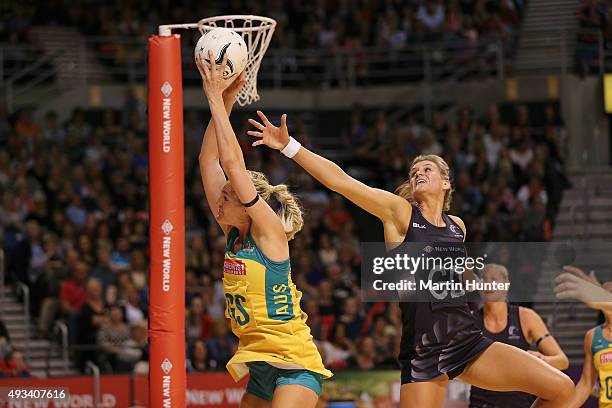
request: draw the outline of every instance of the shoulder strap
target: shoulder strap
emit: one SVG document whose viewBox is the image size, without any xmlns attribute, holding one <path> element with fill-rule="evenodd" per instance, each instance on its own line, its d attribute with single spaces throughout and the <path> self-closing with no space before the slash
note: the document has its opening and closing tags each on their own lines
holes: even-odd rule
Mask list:
<svg viewBox="0 0 612 408">
<path fill-rule="evenodd" d="M 508 322 L 509 326 L 510 324 L 514 325 L 518 327 L 521 327 L 519 310 L 519 307 L 515 305 L 508 303 L 507 302 L 508 318 Z"/>
<path fill-rule="evenodd" d="M 598 341 L 599 340 L 603 338 L 602 333 L 602 326 L 598 325 L 595 329 L 592 339 L 591 343 L 591 347 L 592 355 L 594 356 L 596 352 L 594 349 L 595 345 Z"/>
<path fill-rule="evenodd" d="M 416 216 L 417 217 L 421 215 L 420 211 L 417 206 L 413 205 L 415 204 L 410 203 L 410 204 L 412 208 L 411 214 L 407 224 L 407 229 L 404 238 L 403 242 L 406 242 L 410 240 L 410 236 L 412 228 L 412 223 Z"/>
</svg>

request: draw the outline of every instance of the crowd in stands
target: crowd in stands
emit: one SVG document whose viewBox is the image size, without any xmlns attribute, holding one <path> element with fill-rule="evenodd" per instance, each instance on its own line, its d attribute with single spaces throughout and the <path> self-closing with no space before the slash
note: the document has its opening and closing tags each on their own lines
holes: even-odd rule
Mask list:
<svg viewBox="0 0 612 408">
<path fill-rule="evenodd" d="M 477 117 L 468 106 L 457 107 L 455 118 L 448 120 L 441 111 L 434 111 L 430 126 L 421 125 L 413 116 L 393 127 L 388 125 L 385 111 L 381 111 L 368 115 L 358 108 L 353 109 L 348 137 L 354 148 L 352 166 L 373 178 L 374 182 L 391 191 L 397 187 L 408 172 L 410 159 L 419 153 L 440 154 L 450 164 L 454 178 L 454 192 L 451 213 L 460 214 L 468 227 L 470 241 L 544 241 L 550 239 L 550 234 L 563 191 L 569 184 L 563 169 L 566 146 L 564 126 L 554 105 L 547 105 L 539 119 L 531 118 L 526 105 L 516 105 L 509 114 L 502 115 L 498 106 L 492 105 L 482 117 Z"/>
<path fill-rule="evenodd" d="M 270 16 L 278 22 L 270 49 L 280 50 L 311 49 L 327 50 L 337 55 L 343 51 L 355 56 L 355 75 L 359 76 L 379 65 L 397 64 L 397 57 L 390 54 L 383 57 L 367 54 L 366 50 L 404 50 L 409 45 L 429 43 L 442 50 L 448 45 L 459 49 L 453 57 L 465 62 L 479 53 L 495 56 L 497 51 L 486 48 L 488 39 L 501 39 L 510 54 L 525 7 L 525 0 L 391 0 L 381 1 L 363 0 L 351 1 L 333 0 L 311 1 L 247 0 L 207 2 L 187 1 L 180 7 L 168 2 L 122 2 L 118 1 L 73 3 L 63 0 L 54 0 L 34 6 L 15 2 L 8 11 L 5 25 L 0 27 L 0 36 L 9 39 L 26 38 L 30 27 L 36 25 L 57 25 L 73 27 L 89 37 L 89 47 L 94 48 L 102 64 L 126 68 L 115 71 L 114 79 L 123 81 L 136 75 L 143 75 L 146 57 L 146 38 L 156 32 L 159 24 L 194 22 L 203 17 L 242 14 Z M 300 72 L 329 62 L 330 58 L 311 56 L 304 61 L 287 56 L 282 69 L 295 71 L 297 64 Z M 192 55 L 198 34 L 184 36 L 184 55 Z M 408 53 L 404 57 L 405 63 L 413 68 L 422 66 L 421 55 L 414 56 Z M 199 78 L 192 63 L 184 67 L 188 79 Z M 267 59 L 262 71 L 275 69 Z M 447 56 L 439 53 L 435 55 L 439 62 Z M 127 75 L 127 66 L 132 72 Z"/>
<path fill-rule="evenodd" d="M 0 218 L 9 276 L 30 286 L 33 312 L 40 336 L 50 337 L 55 319 L 67 322 L 75 362 L 82 368 L 88 359 L 99 363 L 105 372 L 146 371 L 148 355 L 147 336 L 148 289 L 147 158 L 144 106 L 128 92 L 122 111 L 106 110 L 96 115 L 77 108 L 67 122 L 60 122 L 52 110 L 37 121 L 29 110 L 0 119 Z M 459 107 L 454 114 L 435 112 L 429 126 L 413 118 L 392 127 L 384 111 L 368 112 L 355 106 L 344 128 L 347 148 L 354 159 L 341 165 L 373 185 L 392 191 L 406 178 L 410 161 L 419 153 L 441 154 L 451 165 L 455 190 L 451 212 L 465 219 L 470 241 L 542 241 L 550 238 L 550 231 L 566 182 L 563 169 L 565 131 L 554 106 L 547 106 L 541 122 L 536 124 L 526 107 L 518 104 L 509 119 L 502 119 L 499 107 L 493 106 L 480 118 L 468 107 Z M 394 367 L 399 344 L 399 309 L 395 306 L 359 302 L 360 241 L 367 233 L 357 220 L 361 216 L 340 197 L 330 193 L 276 152 L 264 148 L 252 149 L 244 136 L 240 136 L 249 169 L 263 170 L 273 183 L 289 182 L 305 207 L 305 227 L 292 242 L 292 279 L 304 294 L 302 302 L 310 326 L 327 364 L 334 369 L 349 368 Z M 194 111 L 186 113 L 186 331 L 189 371 L 222 370 L 237 346 L 224 315 L 225 302 L 221 279 L 225 243 L 204 198 L 197 162 L 206 116 Z M 315 150 L 305 128 L 291 128 L 293 135 Z M 245 118 L 239 113 L 233 117 L 238 134 L 244 135 Z"/>
<path fill-rule="evenodd" d="M 27 4 L 14 4 L 8 14 L 6 31 L 24 33 L 30 24 L 76 26 L 85 34 L 99 36 L 144 37 L 156 32 L 159 24 L 191 22 L 195 19 L 218 15 L 233 15 L 240 14 L 270 16 L 278 22 L 275 40 L 278 47 L 298 48 L 333 47 L 353 47 L 357 43 L 366 46 L 400 47 L 410 42 L 440 39 L 444 37 L 476 37 L 495 33 L 504 36 L 511 36 L 519 25 L 525 6 L 525 0 L 389 0 L 383 1 L 361 0 L 354 1 L 326 0 L 313 2 L 270 0 L 247 0 L 206 2 L 186 1 L 181 8 L 167 2 L 123 2 L 117 1 L 72 3 L 64 0 L 47 1 L 35 7 Z"/>
</svg>

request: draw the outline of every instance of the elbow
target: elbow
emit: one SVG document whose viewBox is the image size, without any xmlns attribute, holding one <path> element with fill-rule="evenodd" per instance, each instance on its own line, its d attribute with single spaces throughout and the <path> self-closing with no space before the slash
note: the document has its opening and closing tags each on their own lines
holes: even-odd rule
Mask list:
<svg viewBox="0 0 612 408">
<path fill-rule="evenodd" d="M 206 168 L 210 166 L 218 166 L 219 162 L 218 158 L 211 157 L 205 154 L 201 154 L 198 156 L 198 160 L 199 168 L 202 169 Z"/>
<path fill-rule="evenodd" d="M 569 360 L 567 356 L 563 353 L 562 354 L 560 360 L 559 365 L 557 368 L 560 370 L 566 370 L 569 366 Z"/>
<path fill-rule="evenodd" d="M 351 180 L 347 175 L 343 172 L 336 177 L 332 177 L 324 183 L 326 187 L 335 192 L 343 196 L 343 192 L 346 191 L 347 182 Z"/>
<path fill-rule="evenodd" d="M 208 161 L 214 161 L 214 160 L 218 161 L 218 156 L 216 157 L 212 155 L 209 153 L 201 151 L 198 156 L 198 162 L 201 164 L 203 164 L 207 162 Z"/>
</svg>

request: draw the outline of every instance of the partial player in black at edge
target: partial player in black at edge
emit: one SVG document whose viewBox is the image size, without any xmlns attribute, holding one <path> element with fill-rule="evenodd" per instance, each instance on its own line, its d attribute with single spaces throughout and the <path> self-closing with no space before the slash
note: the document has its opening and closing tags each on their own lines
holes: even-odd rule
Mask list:
<svg viewBox="0 0 612 408">
<path fill-rule="evenodd" d="M 476 321 L 485 336 L 489 339 L 511 345 L 532 354 L 556 369 L 563 370 L 569 366 L 569 361 L 554 337 L 550 335 L 545 323 L 537 313 L 531 309 L 514 305 L 507 303 L 507 290 L 480 291 L 484 306 L 476 312 Z M 535 399 L 532 395 L 519 392 L 501 392 L 491 391 L 472 386 L 470 393 L 470 408 L 529 408 Z M 486 264 L 481 273 L 481 279 L 485 282 L 509 282 L 508 272 L 505 266 L 496 264 Z M 532 345 L 536 346 L 538 351 L 530 350 Z"/>
<path fill-rule="evenodd" d="M 400 408 L 442 407 L 448 379 L 455 377 L 482 388 L 497 391 L 522 391 L 539 397 L 534 403 L 533 408 L 565 408 L 574 388 L 573 383 L 569 377 L 527 352 L 500 342 L 491 342 L 484 338 L 466 304 L 434 310 L 427 303 L 420 302 L 414 307 L 403 307 L 403 327 L 401 356 L 402 364 L 402 383 L 400 397 Z M 398 188 L 396 194 L 370 187 L 346 174 L 338 165 L 306 149 L 289 136 L 284 114 L 281 127 L 272 125 L 262 112 L 258 111 L 260 122 L 252 119 L 248 121 L 259 131 L 249 131 L 248 134 L 259 139 L 252 144 L 258 146 L 264 144 L 274 149 L 282 150 L 300 166 L 328 188 L 344 196 L 358 206 L 380 219 L 383 223 L 385 242 L 389 245 L 422 238 L 414 232 L 413 221 L 434 232 L 426 240 L 438 239 L 442 241 L 450 235 L 456 239 L 454 229 L 460 228 L 462 242 L 466 233 L 462 219 L 444 214 L 450 208 L 451 188 L 448 165 L 441 157 L 434 155 L 419 156 L 412 162 L 409 179 Z M 422 344 L 424 335 L 432 344 Z M 440 331 L 435 322 L 445 323 Z M 452 334 L 457 334 L 459 339 L 452 339 Z"/>
</svg>

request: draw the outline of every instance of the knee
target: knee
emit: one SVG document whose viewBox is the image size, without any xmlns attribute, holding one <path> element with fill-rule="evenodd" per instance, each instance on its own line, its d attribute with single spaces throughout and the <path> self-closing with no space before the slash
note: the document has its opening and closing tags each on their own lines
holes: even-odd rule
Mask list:
<svg viewBox="0 0 612 408">
<path fill-rule="evenodd" d="M 575 386 L 572 380 L 565 374 L 560 372 L 558 376 L 556 381 L 557 383 L 555 387 L 557 391 L 557 394 L 560 400 L 564 401 L 568 401 L 573 394 Z"/>
</svg>

